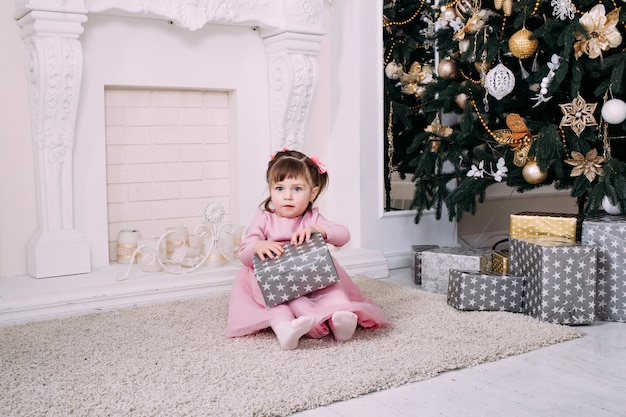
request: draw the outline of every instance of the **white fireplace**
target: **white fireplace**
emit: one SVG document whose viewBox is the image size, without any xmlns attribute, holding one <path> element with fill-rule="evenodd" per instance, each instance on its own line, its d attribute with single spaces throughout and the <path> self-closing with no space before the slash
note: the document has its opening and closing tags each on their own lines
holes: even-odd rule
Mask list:
<svg viewBox="0 0 626 417">
<path fill-rule="evenodd" d="M 317 77 L 316 53 L 322 38 L 323 0 L 44 0 L 16 1 L 19 22 L 26 49 L 33 137 L 36 148 L 38 211 L 38 230 L 28 246 L 28 266 L 31 277 L 42 278 L 86 273 L 109 265 L 109 228 L 107 222 L 107 192 L 105 136 L 105 92 L 112 88 L 206 91 L 225 91 L 229 98 L 229 179 L 231 194 L 230 221 L 246 221 L 261 200 L 264 183 L 262 175 L 267 155 L 283 147 L 302 149 L 304 142 L 304 131 Z"/>
</svg>

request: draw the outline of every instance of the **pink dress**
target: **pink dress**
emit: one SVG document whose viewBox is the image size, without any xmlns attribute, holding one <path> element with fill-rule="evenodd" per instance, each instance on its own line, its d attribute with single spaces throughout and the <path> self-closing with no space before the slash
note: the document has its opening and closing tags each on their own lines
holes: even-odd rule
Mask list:
<svg viewBox="0 0 626 417">
<path fill-rule="evenodd" d="M 271 319 L 280 318 L 290 320 L 302 316 L 313 316 L 317 322 L 307 335 L 313 338 L 320 338 L 329 334 L 329 327 L 325 322 L 337 311 L 351 311 L 358 315 L 358 325 L 368 328 L 376 328 L 391 325 L 385 318 L 379 306 L 361 292 L 346 272 L 335 260 L 335 264 L 340 280 L 337 284 L 268 309 L 254 275 L 253 265 L 254 247 L 259 240 L 269 240 L 281 242 L 288 242 L 296 231 L 317 224 L 321 225 L 327 233 L 327 242 L 339 247 L 347 243 L 350 237 L 348 229 L 344 226 L 327 220 L 315 208 L 300 217 L 292 219 L 279 217 L 271 212 L 259 210 L 253 219 L 241 244 L 240 259 L 243 265 L 233 285 L 231 293 L 226 333 L 227 337 L 237 337 L 255 333 L 270 326 Z"/>
</svg>

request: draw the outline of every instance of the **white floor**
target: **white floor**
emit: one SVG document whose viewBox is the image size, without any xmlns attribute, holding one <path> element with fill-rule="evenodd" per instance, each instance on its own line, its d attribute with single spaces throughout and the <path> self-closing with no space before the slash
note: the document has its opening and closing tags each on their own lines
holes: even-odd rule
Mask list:
<svg viewBox="0 0 626 417">
<path fill-rule="evenodd" d="M 593 325 L 581 327 L 587 334 L 582 338 L 502 360 L 458 371 L 448 372 L 432 379 L 366 395 L 356 399 L 294 414 L 293 417 L 352 417 L 375 416 L 393 417 L 418 416 L 443 416 L 458 417 L 497 416 L 516 417 L 521 416 L 546 417 L 575 416 L 604 417 L 613 416 L 626 417 L 626 324 L 610 322 L 597 322 Z M 408 270 L 391 270 L 389 281 L 405 285 L 412 285 Z"/>
</svg>

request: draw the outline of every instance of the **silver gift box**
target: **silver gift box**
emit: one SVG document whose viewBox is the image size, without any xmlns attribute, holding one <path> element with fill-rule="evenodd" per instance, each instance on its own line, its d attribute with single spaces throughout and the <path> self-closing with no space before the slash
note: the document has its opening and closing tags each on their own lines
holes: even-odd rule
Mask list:
<svg viewBox="0 0 626 417">
<path fill-rule="evenodd" d="M 425 251 L 437 248 L 439 248 L 439 245 L 412 245 L 411 248 L 412 255 L 412 259 L 410 267 L 411 271 L 411 275 L 415 284 L 421 285 L 422 281 L 421 274 L 422 276 L 422 269 L 421 265 L 422 261 L 422 253 Z"/>
<path fill-rule="evenodd" d="M 448 287 L 449 271 L 452 269 L 474 271 L 486 271 L 491 270 L 492 263 L 491 250 L 473 249 L 454 247 L 443 247 L 426 251 L 422 253 L 422 288 L 429 292 L 447 294 Z"/>
<path fill-rule="evenodd" d="M 448 305 L 460 310 L 501 311 L 524 313 L 524 277 L 520 276 L 503 275 L 496 272 L 481 272 L 457 270 L 453 269 L 450 272 L 447 301 Z"/>
<path fill-rule="evenodd" d="M 582 244 L 596 246 L 598 251 L 597 268 L 596 314 L 599 320 L 626 322 L 626 215 L 619 215 L 600 214 L 587 217 L 583 222 L 582 229 Z"/>
<path fill-rule="evenodd" d="M 527 238 L 523 240 L 510 239 L 510 270 L 512 275 L 521 275 L 526 277 L 525 313 L 543 321 L 564 324 L 590 324 L 595 320 L 596 255 L 596 247 L 577 244 L 569 239 L 545 237 L 541 238 Z"/>
<path fill-rule="evenodd" d="M 267 307 L 272 307 L 332 285 L 340 281 L 331 256 L 323 237 L 320 233 L 314 233 L 309 240 L 300 245 L 284 244 L 285 251 L 281 256 L 262 261 L 258 256 L 254 255 L 253 262 L 255 276 L 263 295 Z"/>
</svg>

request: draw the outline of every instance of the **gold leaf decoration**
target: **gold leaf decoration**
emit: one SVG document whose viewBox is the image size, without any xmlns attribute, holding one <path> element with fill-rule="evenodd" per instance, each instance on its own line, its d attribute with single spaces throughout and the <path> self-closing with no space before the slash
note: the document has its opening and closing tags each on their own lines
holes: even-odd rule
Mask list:
<svg viewBox="0 0 626 417">
<path fill-rule="evenodd" d="M 603 166 L 602 165 L 605 161 L 605 157 L 599 156 L 596 149 L 593 149 L 583 156 L 581 152 L 573 151 L 571 153 L 571 159 L 564 160 L 568 164 L 574 166 L 570 175 L 571 177 L 579 176 L 584 174 L 589 181 L 589 182 L 593 182 L 598 175 L 602 175 Z"/>
<path fill-rule="evenodd" d="M 501 129 L 494 131 L 494 138 L 500 143 L 509 145 L 512 149 L 514 153 L 513 163 L 518 167 L 522 167 L 526 164 L 531 145 L 535 138 L 532 134 L 519 114 L 511 113 L 506 118 L 506 123 L 509 129 Z"/>
</svg>

